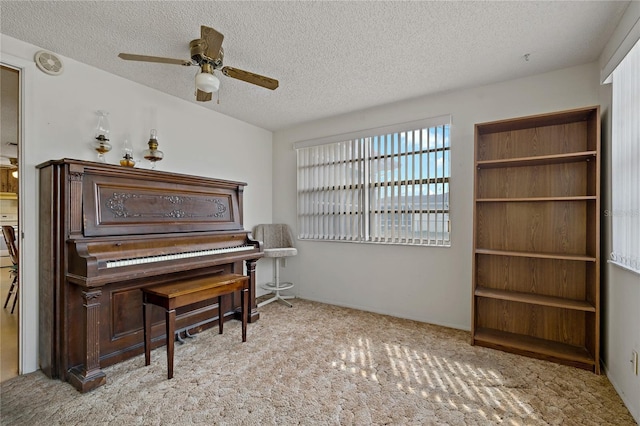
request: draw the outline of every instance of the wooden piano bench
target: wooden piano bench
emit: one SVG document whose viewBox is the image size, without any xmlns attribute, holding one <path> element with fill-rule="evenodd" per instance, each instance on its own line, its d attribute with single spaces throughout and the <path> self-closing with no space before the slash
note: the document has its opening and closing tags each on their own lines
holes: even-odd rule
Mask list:
<svg viewBox="0 0 640 426">
<path fill-rule="evenodd" d="M 175 334 L 176 309 L 217 298 L 219 309 L 219 334 L 223 332 L 224 315 L 220 310 L 222 296 L 240 291 L 241 295 L 242 342 L 246 342 L 246 334 L 248 315 L 248 287 L 249 277 L 237 274 L 222 275 L 189 279 L 150 287 L 142 288 L 143 294 L 143 309 L 145 366 L 150 365 L 151 331 L 151 304 L 164 308 L 166 313 L 166 322 L 168 379 L 173 378 L 173 365 Z"/>
</svg>

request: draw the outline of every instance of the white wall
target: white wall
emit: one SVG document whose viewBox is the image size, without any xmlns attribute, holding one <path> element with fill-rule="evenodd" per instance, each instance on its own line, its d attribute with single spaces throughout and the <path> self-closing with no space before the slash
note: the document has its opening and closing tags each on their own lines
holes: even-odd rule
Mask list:
<svg viewBox="0 0 640 426">
<path fill-rule="evenodd" d="M 296 156 L 291 144 L 297 141 L 448 114 L 452 114 L 452 167 L 451 192 L 452 244 L 450 248 L 413 247 L 347 243 L 298 241 L 299 255 L 289 262 L 282 276 L 297 283 L 296 291 L 300 297 L 468 330 L 471 322 L 472 242 L 474 123 L 555 111 L 598 104 L 598 65 L 594 63 L 492 85 L 416 99 L 317 121 L 274 133 L 274 201 L 273 219 L 296 226 Z"/>
<path fill-rule="evenodd" d="M 602 269 L 603 273 L 602 286 L 602 358 L 606 374 L 636 420 L 640 424 L 640 375 L 635 375 L 630 362 L 633 349 L 640 354 L 640 275 L 631 272 L 606 262 L 612 250 L 612 224 L 610 218 L 602 214 Z M 605 79 L 640 37 L 640 2 L 631 2 L 614 33 L 603 51 L 600 59 L 601 79 Z M 602 210 L 611 210 L 612 171 L 611 162 L 611 152 L 612 94 L 611 85 L 607 84 L 600 87 L 600 102 L 602 106 L 602 151 L 603 155 L 602 168 Z"/>
<path fill-rule="evenodd" d="M 244 193 L 244 225 L 247 230 L 259 223 L 271 222 L 272 212 L 272 136 L 271 132 L 132 82 L 62 56 L 65 67 L 64 74 L 54 77 L 38 71 L 33 62 L 34 53 L 40 48 L 1 34 L 1 62 L 24 67 L 25 87 L 24 145 L 21 154 L 20 182 L 21 188 L 21 229 L 25 235 L 21 245 L 21 352 L 22 358 L 21 373 L 37 370 L 38 242 L 38 218 L 36 165 L 51 159 L 70 158 L 95 161 L 96 157 L 90 146 L 97 120 L 96 111 L 102 109 L 109 111 L 114 149 L 107 156 L 107 162 L 116 164 L 120 157 L 120 143 L 127 134 L 134 146 L 134 158 L 139 160 L 149 138 L 149 128 L 157 128 L 159 145 L 166 158 L 157 165 L 158 170 L 241 181 L 248 183 Z M 258 282 L 265 282 L 270 275 L 271 267 L 266 264 L 258 270 Z M 138 166 L 142 168 L 150 168 L 143 160 Z"/>
<path fill-rule="evenodd" d="M 610 218 L 602 214 L 602 264 L 603 276 L 601 288 L 602 306 L 602 361 L 608 377 L 636 420 L 640 423 L 640 375 L 635 375 L 630 362 L 633 349 L 640 354 L 640 275 L 606 262 L 612 250 L 612 224 Z M 602 169 L 602 210 L 611 210 L 611 85 L 603 85 L 601 90 L 602 116 L 602 150 L 603 154 Z"/>
</svg>

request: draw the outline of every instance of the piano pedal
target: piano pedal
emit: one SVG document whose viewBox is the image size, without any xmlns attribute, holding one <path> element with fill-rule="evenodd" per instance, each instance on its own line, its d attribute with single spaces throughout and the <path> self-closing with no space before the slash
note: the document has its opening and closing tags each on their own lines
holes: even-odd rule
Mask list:
<svg viewBox="0 0 640 426">
<path fill-rule="evenodd" d="M 190 338 L 194 338 L 197 336 L 195 335 L 190 334 L 189 330 L 187 330 L 189 329 L 185 330 L 185 337 Z"/>
<path fill-rule="evenodd" d="M 185 343 L 185 340 L 181 337 L 181 333 L 179 332 L 177 333 L 176 334 L 176 339 L 181 345 Z"/>
</svg>

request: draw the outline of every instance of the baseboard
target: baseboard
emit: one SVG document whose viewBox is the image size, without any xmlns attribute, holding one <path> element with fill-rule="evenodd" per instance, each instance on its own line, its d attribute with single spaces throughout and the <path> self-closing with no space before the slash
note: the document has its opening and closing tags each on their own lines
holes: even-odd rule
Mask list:
<svg viewBox="0 0 640 426">
<path fill-rule="evenodd" d="M 298 298 L 327 304 L 369 312 L 384 315 L 430 324 L 465 331 L 470 331 L 470 326 L 462 326 L 458 324 L 452 324 L 433 320 L 429 318 L 424 318 L 410 317 L 398 312 L 384 311 L 376 309 L 366 306 L 347 304 L 331 300 L 316 298 L 312 298 L 305 296 L 298 296 Z"/>
<path fill-rule="evenodd" d="M 624 393 L 620 388 L 616 382 L 611 376 L 607 367 L 603 361 L 602 366 L 602 370 L 618 394 L 629 411 L 636 422 L 640 425 L 640 412 L 635 412 L 630 400 L 628 400 L 629 396 Z M 640 407 L 635 407 L 639 410 L 640 410 Z"/>
</svg>

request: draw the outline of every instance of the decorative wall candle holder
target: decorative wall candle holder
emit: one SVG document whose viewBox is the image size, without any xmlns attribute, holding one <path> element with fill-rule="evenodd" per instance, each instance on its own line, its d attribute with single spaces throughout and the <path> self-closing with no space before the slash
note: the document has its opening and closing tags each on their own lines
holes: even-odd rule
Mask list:
<svg viewBox="0 0 640 426">
<path fill-rule="evenodd" d="M 113 148 L 109 142 L 110 127 L 108 119 L 108 112 L 104 111 L 98 111 L 98 121 L 95 132 L 95 139 L 93 143 L 93 147 L 98 154 L 98 160 L 102 162 L 106 161 L 104 155 Z"/>
<path fill-rule="evenodd" d="M 129 139 L 125 138 L 123 142 L 123 156 L 120 161 L 120 165 L 126 167 L 135 167 L 135 162 L 133 159 L 133 149 L 129 140 Z"/>
<path fill-rule="evenodd" d="M 149 149 L 144 150 L 143 154 L 144 158 L 151 162 L 152 166 L 150 167 L 155 170 L 156 162 L 162 160 L 164 155 L 162 151 L 158 150 L 157 131 L 156 129 L 151 129 L 150 136 L 148 143 Z"/>
</svg>

